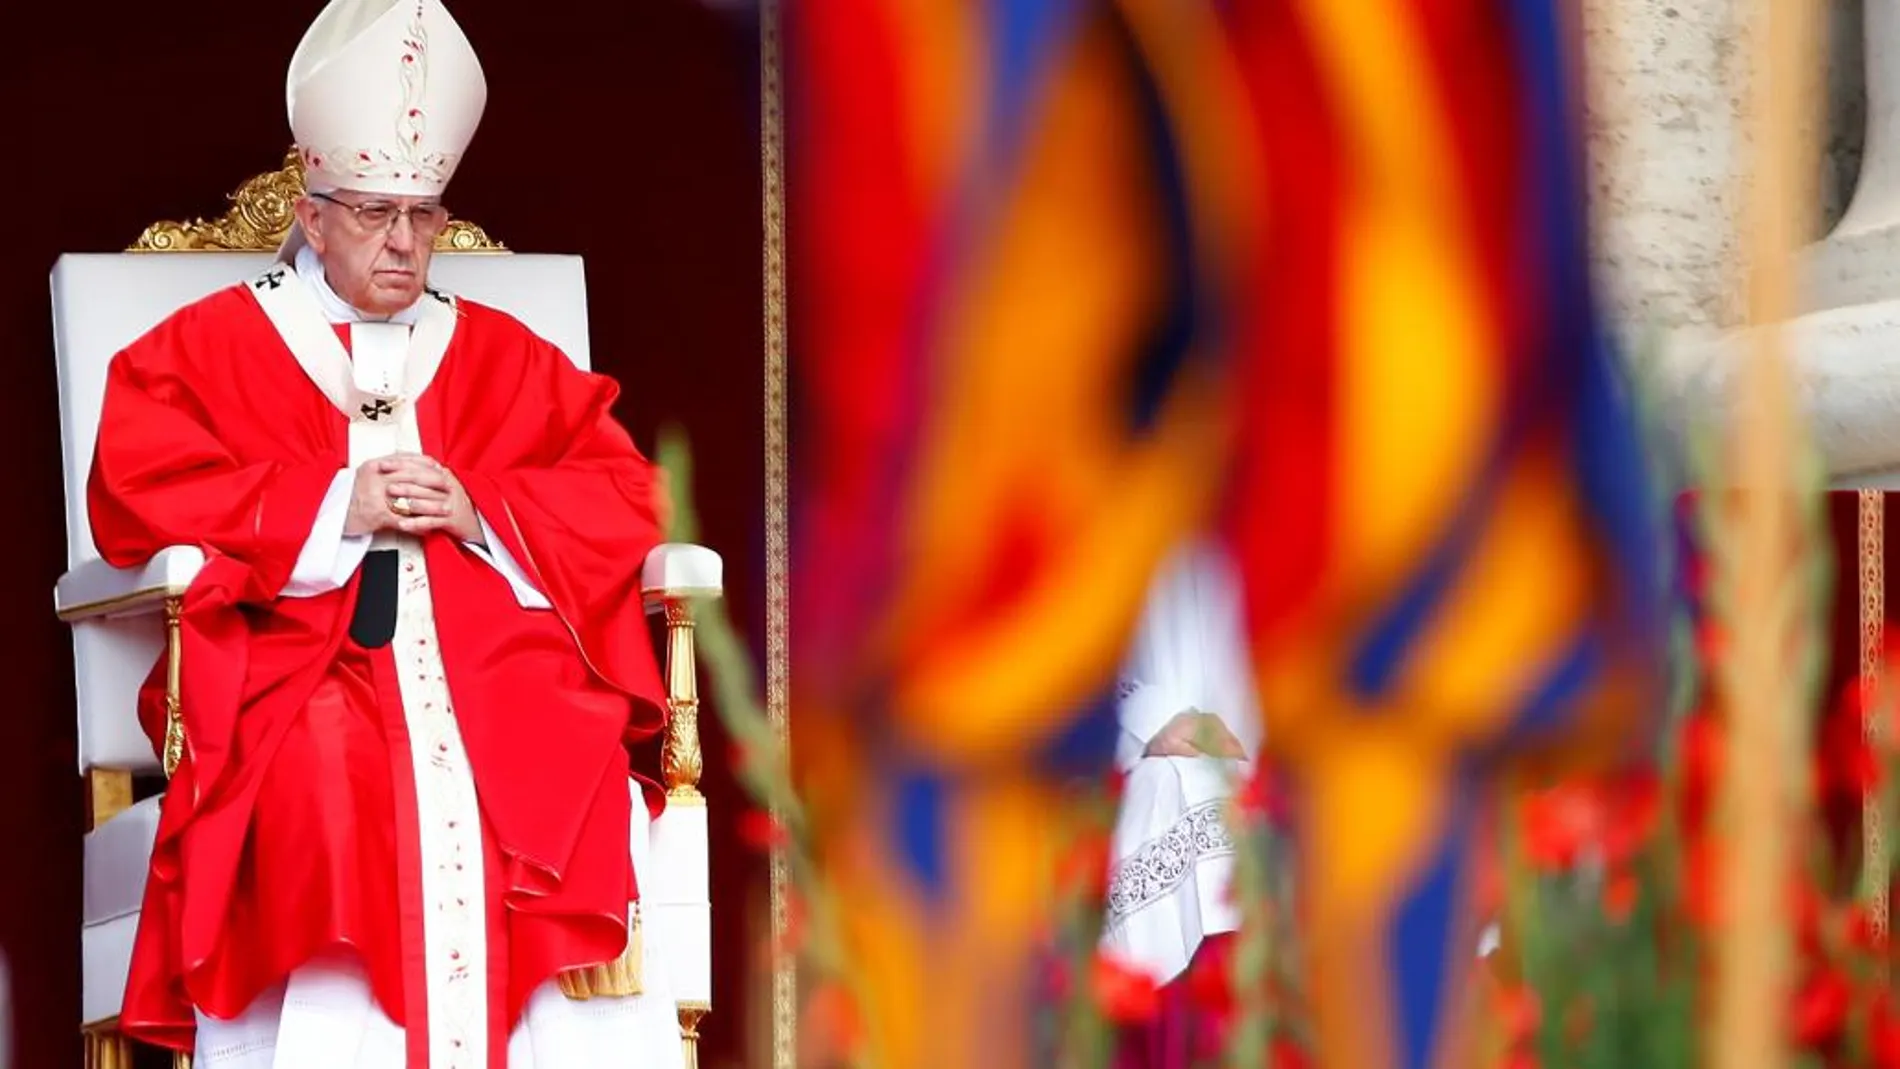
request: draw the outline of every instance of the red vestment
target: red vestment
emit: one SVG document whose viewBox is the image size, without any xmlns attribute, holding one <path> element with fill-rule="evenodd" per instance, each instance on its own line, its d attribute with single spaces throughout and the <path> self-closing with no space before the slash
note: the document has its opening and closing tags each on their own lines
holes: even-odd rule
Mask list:
<svg viewBox="0 0 1900 1069">
<path fill-rule="evenodd" d="M 347 633 L 362 576 L 317 597 L 280 597 L 333 478 L 349 465 L 348 420 L 308 377 L 243 283 L 186 306 L 116 356 L 109 372 L 88 499 L 94 538 L 105 561 L 130 568 L 167 545 L 199 545 L 209 562 L 183 599 L 182 712 L 188 747 L 165 797 L 120 1024 L 129 1037 L 190 1050 L 195 1008 L 228 1019 L 318 951 L 346 945 L 362 955 L 381 1009 L 411 1032 L 412 1063 L 424 1045 L 414 782 L 394 752 L 408 746 L 388 648 L 364 650 Z M 433 381 L 414 403 L 424 451 L 456 473 L 476 506 L 554 609 L 522 609 L 505 577 L 450 534 L 427 534 L 423 544 L 442 660 L 484 827 L 490 1064 L 498 1065 L 529 993 L 560 970 L 614 960 L 627 942 L 627 907 L 638 895 L 629 859 L 628 744 L 664 729 L 663 688 L 641 605 L 641 564 L 660 538 L 651 498 L 653 469 L 610 413 L 619 389 L 609 378 L 586 373 L 507 314 L 461 299 L 453 334 Z M 147 682 L 139 715 L 156 748 L 164 736 L 163 663 Z M 644 780 L 655 817 L 664 796 Z"/>
</svg>

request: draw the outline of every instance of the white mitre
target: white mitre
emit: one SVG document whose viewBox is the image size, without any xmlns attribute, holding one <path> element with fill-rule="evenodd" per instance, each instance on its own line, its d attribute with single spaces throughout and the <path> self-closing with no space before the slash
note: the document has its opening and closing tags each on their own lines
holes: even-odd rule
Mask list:
<svg viewBox="0 0 1900 1069">
<path fill-rule="evenodd" d="M 399 196 L 439 196 L 450 182 L 480 122 L 488 90 L 479 60 L 461 28 L 439 0 L 331 0 L 304 34 L 289 66 L 286 87 L 287 112 L 309 190 L 322 193 L 342 189 Z M 278 258 L 289 261 L 305 238 L 295 223 Z"/>
</svg>

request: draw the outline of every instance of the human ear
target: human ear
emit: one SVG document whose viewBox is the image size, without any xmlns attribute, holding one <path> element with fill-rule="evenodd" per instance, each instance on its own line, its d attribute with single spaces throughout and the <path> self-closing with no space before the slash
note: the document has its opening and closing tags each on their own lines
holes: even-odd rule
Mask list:
<svg viewBox="0 0 1900 1069">
<path fill-rule="evenodd" d="M 319 255 L 324 251 L 325 243 L 320 222 L 320 210 L 314 199 L 309 197 L 301 197 L 295 203 L 293 208 L 297 221 L 301 226 L 308 242 Z"/>
</svg>

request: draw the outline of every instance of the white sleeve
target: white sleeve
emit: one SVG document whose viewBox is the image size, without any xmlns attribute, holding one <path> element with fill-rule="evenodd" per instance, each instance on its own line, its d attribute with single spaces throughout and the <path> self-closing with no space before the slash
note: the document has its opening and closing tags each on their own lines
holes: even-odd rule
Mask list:
<svg viewBox="0 0 1900 1069">
<path fill-rule="evenodd" d="M 1264 740 L 1264 725 L 1238 585 L 1237 578 L 1207 596 L 1202 623 L 1202 648 L 1205 701 L 1220 718 L 1251 760 L 1257 755 Z"/>
<path fill-rule="evenodd" d="M 1126 771 L 1140 761 L 1153 738 L 1178 714 L 1188 710 L 1199 696 L 1193 687 L 1191 647 L 1194 604 L 1191 579 L 1176 556 L 1160 564 L 1151 582 L 1122 667 L 1118 690 L 1118 765 Z"/>
<path fill-rule="evenodd" d="M 551 609 L 551 603 L 543 593 L 539 591 L 484 517 L 478 511 L 477 515 L 486 545 L 465 543 L 470 550 L 483 558 L 507 579 L 520 605 L 528 609 Z"/>
<path fill-rule="evenodd" d="M 340 588 L 347 583 L 368 552 L 372 538 L 368 534 L 349 536 L 344 535 L 355 478 L 355 469 L 347 468 L 338 472 L 324 498 L 311 531 L 304 544 L 289 579 L 280 593 L 287 597 L 311 597 Z"/>
<path fill-rule="evenodd" d="M 1118 691 L 1118 715 L 1120 726 L 1117 748 L 1117 765 L 1126 771 L 1142 758 L 1150 742 L 1176 715 L 1189 710 L 1170 689 L 1139 680 L 1123 680 Z"/>
</svg>

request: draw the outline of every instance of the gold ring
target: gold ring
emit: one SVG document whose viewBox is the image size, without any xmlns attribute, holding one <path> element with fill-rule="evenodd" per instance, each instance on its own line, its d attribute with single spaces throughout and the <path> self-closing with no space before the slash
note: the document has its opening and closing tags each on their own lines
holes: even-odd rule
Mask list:
<svg viewBox="0 0 1900 1069">
<path fill-rule="evenodd" d="M 409 515 L 411 511 L 411 503 L 408 497 L 404 496 L 402 497 L 397 497 L 392 504 L 392 510 L 401 515 Z"/>
</svg>

